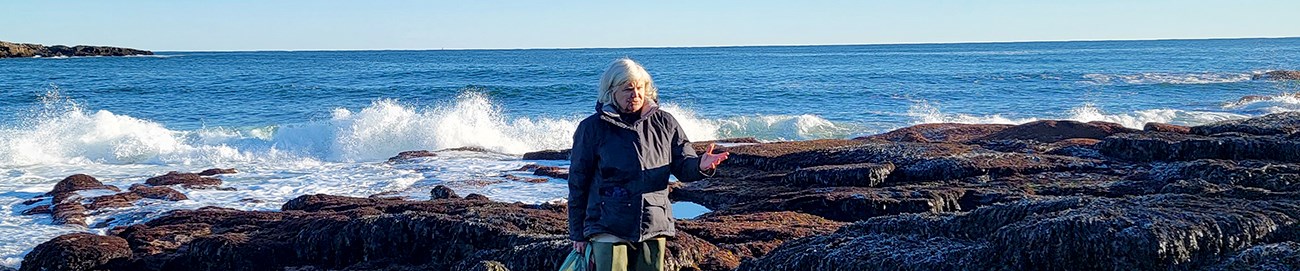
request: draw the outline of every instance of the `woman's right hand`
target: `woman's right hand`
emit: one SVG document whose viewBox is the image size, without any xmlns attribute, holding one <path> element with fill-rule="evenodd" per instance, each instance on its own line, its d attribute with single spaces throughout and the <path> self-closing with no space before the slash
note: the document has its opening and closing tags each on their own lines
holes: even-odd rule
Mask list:
<svg viewBox="0 0 1300 271">
<path fill-rule="evenodd" d="M 580 253 L 584 253 L 585 252 L 584 250 L 587 243 L 588 242 L 576 241 L 574 243 L 574 250 Z"/>
</svg>

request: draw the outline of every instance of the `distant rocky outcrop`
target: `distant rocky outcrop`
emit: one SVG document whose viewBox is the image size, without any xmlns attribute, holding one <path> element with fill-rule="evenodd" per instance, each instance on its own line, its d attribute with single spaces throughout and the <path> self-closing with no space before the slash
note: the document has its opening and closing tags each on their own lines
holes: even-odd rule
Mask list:
<svg viewBox="0 0 1300 271">
<path fill-rule="evenodd" d="M 102 46 L 93 46 L 79 45 L 70 47 L 61 45 L 47 46 L 36 44 L 15 43 L 0 41 L 0 58 L 43 57 L 61 57 L 84 56 L 119 56 L 142 55 L 154 55 L 151 51 L 126 48 Z"/>
<path fill-rule="evenodd" d="M 1252 80 L 1300 80 L 1300 71 L 1292 70 L 1277 70 L 1275 71 L 1269 71 L 1264 73 L 1256 74 L 1252 75 Z"/>
</svg>

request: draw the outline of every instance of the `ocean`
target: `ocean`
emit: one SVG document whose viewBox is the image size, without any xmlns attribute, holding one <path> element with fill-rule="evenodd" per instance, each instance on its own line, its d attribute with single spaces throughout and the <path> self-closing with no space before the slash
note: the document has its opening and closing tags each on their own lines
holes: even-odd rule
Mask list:
<svg viewBox="0 0 1300 271">
<path fill-rule="evenodd" d="M 1191 125 L 1300 109 L 1300 82 L 1251 79 L 1270 70 L 1300 70 L 1300 38 L 1252 39 L 738 47 L 594 49 L 367 51 L 158 52 L 156 56 L 0 59 L 0 265 L 17 266 L 32 247 L 60 234 L 83 231 L 102 233 L 111 227 L 139 223 L 172 210 L 216 206 L 246 210 L 278 210 L 281 204 L 297 196 L 318 193 L 365 197 L 373 194 L 426 200 L 433 185 L 448 185 L 462 195 L 476 192 L 497 201 L 538 203 L 562 200 L 567 194 L 564 179 L 537 183 L 508 180 L 505 175 L 536 177 L 518 169 L 527 164 L 566 166 L 566 161 L 527 161 L 520 158 L 524 152 L 568 148 L 577 122 L 593 112 L 599 73 L 614 59 L 629 56 L 646 66 L 656 81 L 663 109 L 675 115 L 693 141 L 749 136 L 764 141 L 851 138 L 923 123 L 1022 123 L 1043 119 L 1116 122 L 1139 130 L 1147 121 Z M 144 199 L 132 207 L 93 211 L 87 219 L 92 228 L 51 225 L 50 215 L 23 216 L 25 201 L 49 191 L 62 178 L 81 172 L 122 188 L 171 171 L 195 172 L 210 168 L 236 168 L 240 173 L 220 176 L 235 191 L 183 189 L 191 200 L 173 202 Z M 386 163 L 386 159 L 406 150 L 438 150 L 468 146 L 481 147 L 493 152 L 447 151 L 408 163 Z M 689 218 L 702 212 L 683 202 L 677 217 Z M 88 190 L 86 197 L 108 193 Z"/>
</svg>

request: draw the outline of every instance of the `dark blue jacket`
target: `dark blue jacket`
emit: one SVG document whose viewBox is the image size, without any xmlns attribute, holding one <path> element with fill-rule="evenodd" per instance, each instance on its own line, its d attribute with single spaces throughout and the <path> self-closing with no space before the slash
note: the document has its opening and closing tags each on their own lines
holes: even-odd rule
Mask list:
<svg viewBox="0 0 1300 271">
<path fill-rule="evenodd" d="M 640 242 L 659 236 L 674 236 L 676 232 L 668 196 L 669 174 L 675 175 L 679 181 L 688 182 L 700 180 L 713 173 L 699 171 L 699 159 L 682 129 L 673 116 L 651 104 L 643 110 L 640 118 L 630 124 L 622 122 L 613 106 L 598 105 L 598 112 L 580 122 L 574 135 L 569 178 L 568 216 L 570 240 L 585 241 L 596 234 L 607 233 L 632 242 Z"/>
</svg>

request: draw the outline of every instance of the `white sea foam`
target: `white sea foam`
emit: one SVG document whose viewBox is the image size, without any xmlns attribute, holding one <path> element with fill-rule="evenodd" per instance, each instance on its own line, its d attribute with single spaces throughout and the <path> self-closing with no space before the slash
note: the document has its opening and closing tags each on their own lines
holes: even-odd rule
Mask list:
<svg viewBox="0 0 1300 271">
<path fill-rule="evenodd" d="M 1092 104 L 1085 104 L 1071 109 L 1058 116 L 1047 116 L 1023 118 L 1010 118 L 1004 117 L 999 114 L 983 115 L 975 115 L 948 113 L 943 113 L 936 107 L 927 103 L 920 103 L 912 106 L 909 115 L 914 119 L 913 124 L 932 123 L 1008 124 L 1021 124 L 1044 119 L 1059 120 L 1071 120 L 1084 122 L 1099 121 L 1117 123 L 1129 128 L 1142 129 L 1147 122 L 1168 123 L 1182 125 L 1198 125 L 1211 123 L 1224 120 L 1250 117 L 1250 115 L 1226 112 L 1192 111 L 1173 109 L 1161 109 L 1141 110 L 1128 113 L 1113 113 L 1107 112 Z"/>
<path fill-rule="evenodd" d="M 1252 79 L 1253 73 L 1150 73 L 1128 74 L 1095 74 L 1083 74 L 1084 78 L 1090 80 L 1089 83 L 1106 85 L 1117 84 L 1141 85 L 1154 84 L 1206 84 L 1229 83 L 1247 81 Z"/>
<path fill-rule="evenodd" d="M 956 113 L 943 113 L 936 105 L 922 101 L 913 104 L 908 110 L 908 114 L 913 120 L 913 124 L 934 123 L 958 123 L 981 124 L 1018 124 L 1025 123 L 1037 120 L 1036 118 L 1011 118 L 1005 117 L 999 114 L 985 115 L 982 116 Z"/>
<path fill-rule="evenodd" d="M 192 130 L 174 130 L 158 122 L 103 110 L 91 110 L 53 91 L 44 98 L 44 107 L 18 115 L 18 122 L 0 128 L 0 207 L 7 215 L 0 215 L 0 265 L 17 266 L 28 249 L 55 236 L 76 231 L 104 232 L 105 228 L 148 220 L 170 210 L 217 206 L 247 210 L 275 210 L 288 200 L 301 195 L 320 193 L 362 197 L 378 193 L 415 198 L 428 198 L 428 189 L 435 185 L 447 185 L 462 194 L 479 193 L 499 201 L 544 202 L 563 199 L 567 186 L 562 179 L 538 184 L 506 180 L 503 174 L 536 177 L 512 170 L 530 163 L 564 166 L 564 161 L 520 161 L 518 154 L 535 150 L 568 148 L 580 117 L 564 118 L 508 116 L 486 95 L 469 91 L 444 104 L 421 107 L 383 98 L 360 110 L 333 109 L 328 119 L 299 123 L 240 128 L 208 127 Z M 214 167 L 237 169 L 240 173 L 220 176 L 233 191 L 181 189 L 190 199 L 176 202 L 144 200 L 133 207 L 98 211 L 86 221 L 93 225 L 112 219 L 104 228 L 83 229 L 66 226 L 53 226 L 48 215 L 23 216 L 18 214 L 31 207 L 20 203 L 49 191 L 59 179 L 77 173 L 91 174 L 105 183 L 123 188 L 169 171 L 195 172 Z M 719 118 L 706 118 L 687 108 L 668 103 L 662 109 L 675 115 L 690 139 L 698 141 L 729 137 L 753 136 L 763 140 L 779 140 L 839 137 L 852 128 L 812 115 L 766 115 Z M 498 153 L 440 152 L 438 156 L 409 163 L 388 164 L 382 161 L 404 150 L 437 150 L 465 146 L 481 147 Z"/>
</svg>

